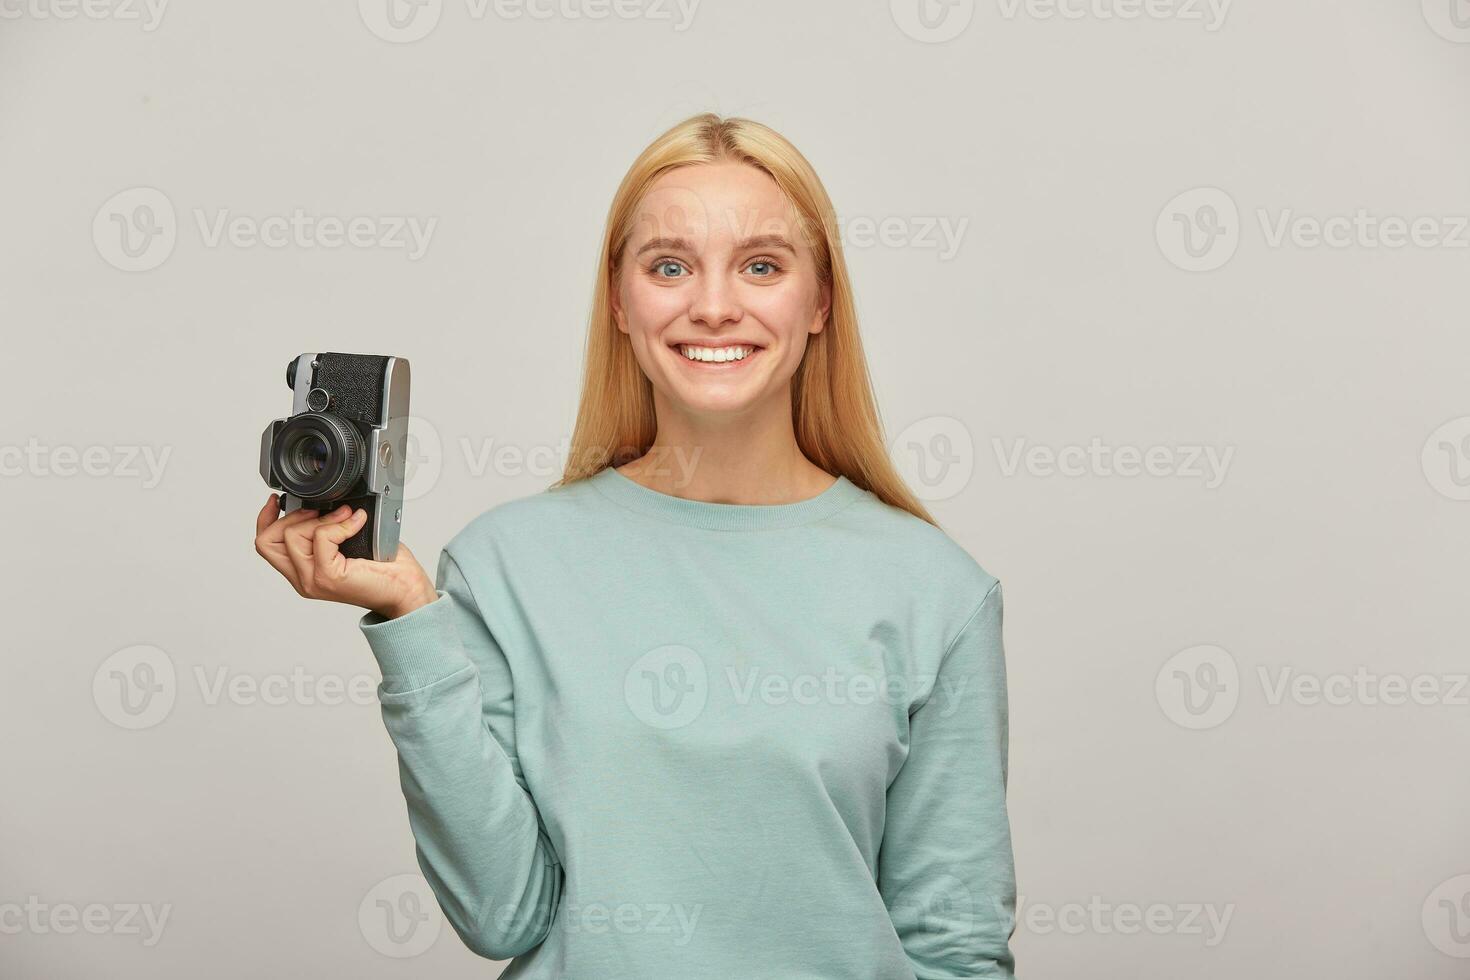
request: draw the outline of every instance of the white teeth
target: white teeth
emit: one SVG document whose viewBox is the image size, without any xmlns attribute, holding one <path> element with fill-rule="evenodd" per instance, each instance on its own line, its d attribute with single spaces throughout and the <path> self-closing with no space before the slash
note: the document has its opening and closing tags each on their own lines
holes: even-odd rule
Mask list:
<svg viewBox="0 0 1470 980">
<path fill-rule="evenodd" d="M 717 363 L 733 360 L 741 360 L 753 353 L 756 348 L 743 346 L 736 346 L 717 348 L 702 347 L 690 345 L 680 345 L 679 349 L 687 359 L 704 362 Z"/>
</svg>

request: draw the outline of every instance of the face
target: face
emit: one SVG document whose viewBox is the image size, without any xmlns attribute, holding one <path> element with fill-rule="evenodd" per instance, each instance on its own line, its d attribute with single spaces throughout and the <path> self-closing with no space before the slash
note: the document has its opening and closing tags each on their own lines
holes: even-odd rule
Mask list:
<svg viewBox="0 0 1470 980">
<path fill-rule="evenodd" d="M 764 404 L 789 406 L 789 386 L 804 353 L 808 337 L 823 330 L 831 293 L 818 282 L 813 251 L 805 239 L 798 216 L 771 177 L 749 165 L 725 162 L 679 168 L 663 174 L 645 196 L 615 278 L 612 307 L 619 329 L 628 335 L 641 368 L 655 389 L 655 402 L 700 417 L 744 412 Z"/>
</svg>

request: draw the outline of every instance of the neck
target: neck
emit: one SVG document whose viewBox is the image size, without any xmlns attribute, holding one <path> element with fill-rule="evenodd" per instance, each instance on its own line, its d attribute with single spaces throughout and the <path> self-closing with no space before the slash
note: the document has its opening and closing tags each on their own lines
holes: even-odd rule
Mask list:
<svg viewBox="0 0 1470 980">
<path fill-rule="evenodd" d="M 657 434 L 648 453 L 618 468 L 620 473 L 653 490 L 693 500 L 737 504 L 783 504 L 807 499 L 829 488 L 835 479 L 804 457 L 796 441 L 788 396 L 765 410 L 754 408 L 741 414 L 699 415 L 669 409 L 656 394 Z"/>
</svg>

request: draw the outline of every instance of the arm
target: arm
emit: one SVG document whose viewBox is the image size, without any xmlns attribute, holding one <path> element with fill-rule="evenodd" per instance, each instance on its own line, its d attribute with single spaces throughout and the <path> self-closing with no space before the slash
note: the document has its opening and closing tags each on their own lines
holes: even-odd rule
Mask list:
<svg viewBox="0 0 1470 980">
<path fill-rule="evenodd" d="M 887 814 L 879 862 L 879 888 L 918 979 L 1014 978 L 1014 960 L 1008 944 L 1014 929 L 1016 890 L 1006 800 L 1008 729 L 1006 682 L 1002 635 L 1002 597 L 999 582 L 994 584 L 944 653 L 933 688 L 924 702 L 909 714 L 910 753 L 887 792 Z"/>
<path fill-rule="evenodd" d="M 368 612 L 359 623 L 384 674 L 378 693 L 384 723 L 398 752 L 401 781 L 419 864 L 452 926 L 471 950 L 490 959 L 508 959 L 538 945 L 548 933 L 562 887 L 561 870 L 515 759 L 511 674 L 505 658 L 480 613 L 460 568 L 446 549 L 439 560 L 435 600 L 393 620 Z"/>
</svg>

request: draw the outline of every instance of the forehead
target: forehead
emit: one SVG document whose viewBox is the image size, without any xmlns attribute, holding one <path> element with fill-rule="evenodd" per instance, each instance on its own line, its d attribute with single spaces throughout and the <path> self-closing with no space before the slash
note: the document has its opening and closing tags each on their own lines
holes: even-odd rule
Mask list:
<svg viewBox="0 0 1470 980">
<path fill-rule="evenodd" d="M 781 235 L 801 250 L 798 214 L 773 179 L 766 173 L 750 165 L 732 162 L 684 166 L 662 174 L 650 187 L 637 208 L 629 241 L 635 249 L 640 242 L 657 237 L 682 237 L 699 247 L 724 245 L 757 235 Z"/>
</svg>

